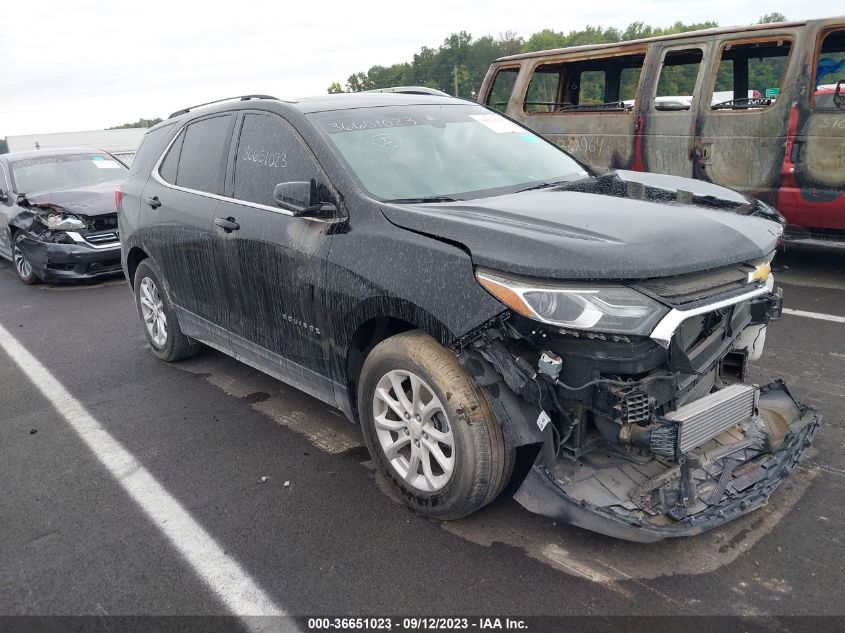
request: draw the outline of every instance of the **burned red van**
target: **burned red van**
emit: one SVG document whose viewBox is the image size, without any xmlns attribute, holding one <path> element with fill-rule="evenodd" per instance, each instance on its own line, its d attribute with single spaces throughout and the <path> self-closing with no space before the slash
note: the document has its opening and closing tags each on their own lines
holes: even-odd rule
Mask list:
<svg viewBox="0 0 845 633">
<path fill-rule="evenodd" d="M 598 166 L 692 177 L 737 189 L 776 206 L 790 223 L 790 237 L 845 241 L 845 19 L 841 18 L 704 30 L 636 41 L 535 52 L 497 59 L 490 67 L 480 92 L 480 102 L 501 111 L 547 137 L 586 162 Z"/>
</svg>

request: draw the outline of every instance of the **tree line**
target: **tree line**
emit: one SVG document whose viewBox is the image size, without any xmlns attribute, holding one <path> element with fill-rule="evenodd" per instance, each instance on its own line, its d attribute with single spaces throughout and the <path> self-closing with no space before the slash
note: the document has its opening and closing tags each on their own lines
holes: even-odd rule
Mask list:
<svg viewBox="0 0 845 633">
<path fill-rule="evenodd" d="M 717 27 L 717 21 L 707 21 L 687 24 L 679 21 L 669 27 L 656 27 L 637 21 L 624 28 L 593 26 L 567 32 L 545 29 L 535 33 L 526 39 L 509 30 L 496 37 L 489 35 L 476 38 L 466 31 L 450 34 L 437 49 L 425 46 L 408 61 L 387 66 L 375 65 L 368 70 L 355 73 L 349 76 L 344 84 L 335 81 L 328 88 L 328 93 L 353 92 L 404 85 L 426 86 L 466 98 L 475 98 L 491 61 L 497 58 L 514 54 L 591 44 L 613 43 Z M 785 21 L 786 17 L 779 13 L 771 13 L 762 17 L 758 23 L 769 23 Z"/>
</svg>

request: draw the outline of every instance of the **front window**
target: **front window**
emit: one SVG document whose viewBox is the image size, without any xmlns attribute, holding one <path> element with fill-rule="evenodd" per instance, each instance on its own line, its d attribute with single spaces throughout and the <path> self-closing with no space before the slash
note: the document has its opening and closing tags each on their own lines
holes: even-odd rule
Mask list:
<svg viewBox="0 0 845 633">
<path fill-rule="evenodd" d="M 128 170 L 124 165 L 107 154 L 95 153 L 83 153 L 67 155 L 48 155 L 10 162 L 16 192 L 30 195 L 48 191 L 60 191 L 93 186 L 124 179 Z"/>
<path fill-rule="evenodd" d="M 400 107 L 384 107 L 310 114 L 317 128 L 337 150 L 366 190 L 381 200 L 405 200 L 444 197 L 458 199 L 476 198 L 515 191 L 542 183 L 573 180 L 587 175 L 581 166 L 556 146 L 505 118 L 480 106 L 462 105 L 417 105 Z"/>
<path fill-rule="evenodd" d="M 518 76 L 519 69 L 515 68 L 500 69 L 495 76 L 490 92 L 487 99 L 487 104 L 498 111 L 505 112 Z"/>
</svg>

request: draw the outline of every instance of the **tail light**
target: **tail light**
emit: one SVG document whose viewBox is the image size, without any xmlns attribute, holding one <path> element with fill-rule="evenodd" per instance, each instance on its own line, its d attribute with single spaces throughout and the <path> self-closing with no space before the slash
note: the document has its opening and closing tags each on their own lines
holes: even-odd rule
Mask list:
<svg viewBox="0 0 845 633">
<path fill-rule="evenodd" d="M 118 186 L 115 191 L 114 195 L 115 207 L 117 211 L 120 211 L 122 203 L 123 195 L 123 191 L 122 186 Z"/>
</svg>

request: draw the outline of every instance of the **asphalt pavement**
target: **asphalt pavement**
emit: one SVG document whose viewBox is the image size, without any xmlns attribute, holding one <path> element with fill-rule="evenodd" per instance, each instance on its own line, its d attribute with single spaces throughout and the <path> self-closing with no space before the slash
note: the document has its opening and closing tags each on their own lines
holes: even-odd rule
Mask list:
<svg viewBox="0 0 845 633">
<path fill-rule="evenodd" d="M 370 461 L 358 428 L 318 401 L 210 349 L 182 363 L 163 364 L 149 353 L 127 284 L 120 278 L 96 284 L 24 287 L 4 260 L 0 265 L 0 324 L 22 349 L 14 359 L 0 349 L 0 615 L 247 615 L 273 608 L 290 615 L 400 616 L 505 615 L 844 615 L 845 559 L 845 322 L 790 313 L 770 326 L 765 355 L 750 371 L 756 383 L 783 376 L 795 395 L 823 410 L 825 418 L 810 457 L 762 509 L 705 535 L 647 545 L 623 542 L 533 515 L 505 497 L 467 519 L 444 524 L 416 516 L 394 499 Z M 775 262 L 788 309 L 831 317 L 845 317 L 845 251 L 791 248 Z M 249 602 L 257 593 L 266 598 L 264 603 Z"/>
</svg>

